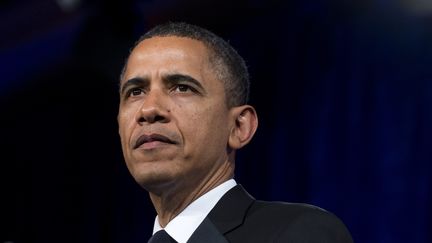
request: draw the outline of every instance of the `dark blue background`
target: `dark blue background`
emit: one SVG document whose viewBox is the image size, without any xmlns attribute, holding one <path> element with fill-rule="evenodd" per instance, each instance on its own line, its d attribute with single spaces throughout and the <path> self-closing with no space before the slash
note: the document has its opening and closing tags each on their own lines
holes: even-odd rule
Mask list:
<svg viewBox="0 0 432 243">
<path fill-rule="evenodd" d="M 2 1 L 0 5 L 0 134 L 1 218 L 0 241 L 27 242 L 145 242 L 150 235 L 155 214 L 146 192 L 133 181 L 123 162 L 116 125 L 118 77 L 125 58 L 134 41 L 151 26 L 171 20 L 182 20 L 208 28 L 227 39 L 246 60 L 251 72 L 252 90 L 250 103 L 256 107 L 260 118 L 260 126 L 254 139 L 238 156 L 236 180 L 258 199 L 311 203 L 333 212 L 345 222 L 356 242 L 432 242 L 432 4 L 421 0 L 380 1 L 271 1 L 257 0 L 227 1 L 170 0 L 156 1 L 75 1 L 76 5 L 65 6 L 65 1 L 39 0 Z"/>
</svg>

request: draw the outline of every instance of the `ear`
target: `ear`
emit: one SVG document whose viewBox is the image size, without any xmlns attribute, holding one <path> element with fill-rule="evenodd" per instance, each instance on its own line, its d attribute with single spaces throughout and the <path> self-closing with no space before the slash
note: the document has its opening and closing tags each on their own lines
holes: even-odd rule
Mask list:
<svg viewBox="0 0 432 243">
<path fill-rule="evenodd" d="M 258 126 L 258 119 L 257 114 L 255 110 L 251 105 L 247 105 L 240 106 L 231 108 L 231 116 L 235 121 L 231 129 L 229 138 L 228 142 L 228 146 L 232 149 L 239 149 L 249 143 L 255 133 Z"/>
</svg>

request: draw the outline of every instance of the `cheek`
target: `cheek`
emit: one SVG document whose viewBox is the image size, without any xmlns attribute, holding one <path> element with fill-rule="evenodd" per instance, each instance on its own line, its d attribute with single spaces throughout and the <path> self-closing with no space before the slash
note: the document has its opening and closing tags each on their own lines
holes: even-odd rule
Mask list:
<svg viewBox="0 0 432 243">
<path fill-rule="evenodd" d="M 226 134 L 228 123 L 227 125 L 226 111 L 222 111 L 214 108 L 215 107 L 208 107 L 201 110 L 195 110 L 191 112 L 189 116 L 185 117 L 187 125 L 183 128 L 185 133 L 184 136 L 188 136 L 186 139 L 187 142 L 189 136 L 189 143 L 193 143 L 194 148 L 202 146 L 206 146 L 211 145 L 216 146 L 226 140 Z"/>
<path fill-rule="evenodd" d="M 125 149 L 129 141 L 135 124 L 134 113 L 131 109 L 126 109 L 128 110 L 120 110 L 119 112 L 118 121 L 119 129 L 119 133 L 121 140 L 122 145 L 124 149 Z"/>
</svg>

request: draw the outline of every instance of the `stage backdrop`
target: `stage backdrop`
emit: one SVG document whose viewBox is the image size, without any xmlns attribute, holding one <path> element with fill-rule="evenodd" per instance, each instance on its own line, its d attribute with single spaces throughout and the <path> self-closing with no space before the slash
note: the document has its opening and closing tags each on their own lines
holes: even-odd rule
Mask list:
<svg viewBox="0 0 432 243">
<path fill-rule="evenodd" d="M 192 0 L 150 1 L 79 1 L 30 0 L 26 1 L 3 1 L 0 6 L 0 79 L 1 217 L 0 242 L 28 243 L 75 242 L 126 243 L 145 242 L 150 235 L 155 214 L 146 192 L 135 183 L 125 167 L 120 147 L 116 120 L 118 104 L 118 77 L 124 61 L 135 40 L 153 25 L 171 20 L 185 21 L 209 28 L 229 41 L 245 59 L 250 70 L 252 86 L 250 103 L 257 108 L 260 124 L 255 139 L 238 154 L 236 178 L 257 199 L 310 203 L 331 211 L 345 222 L 356 242 L 378 243 L 432 242 L 432 65 L 432 5 L 421 0 L 381 1 L 288 1 L 196 1 Z"/>
</svg>

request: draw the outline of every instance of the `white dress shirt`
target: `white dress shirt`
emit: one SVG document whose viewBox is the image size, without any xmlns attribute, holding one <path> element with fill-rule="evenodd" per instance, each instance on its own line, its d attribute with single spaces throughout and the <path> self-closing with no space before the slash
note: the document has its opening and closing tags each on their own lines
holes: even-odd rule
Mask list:
<svg viewBox="0 0 432 243">
<path fill-rule="evenodd" d="M 226 192 L 237 185 L 236 181 L 234 179 L 230 179 L 206 193 L 197 199 L 189 205 L 179 214 L 167 224 L 165 228 L 161 227 L 158 220 L 158 215 L 156 217 L 153 230 L 153 234 L 160 230 L 164 229 L 167 233 L 179 243 L 186 243 L 193 233 L 198 227 L 213 208 Z"/>
</svg>

